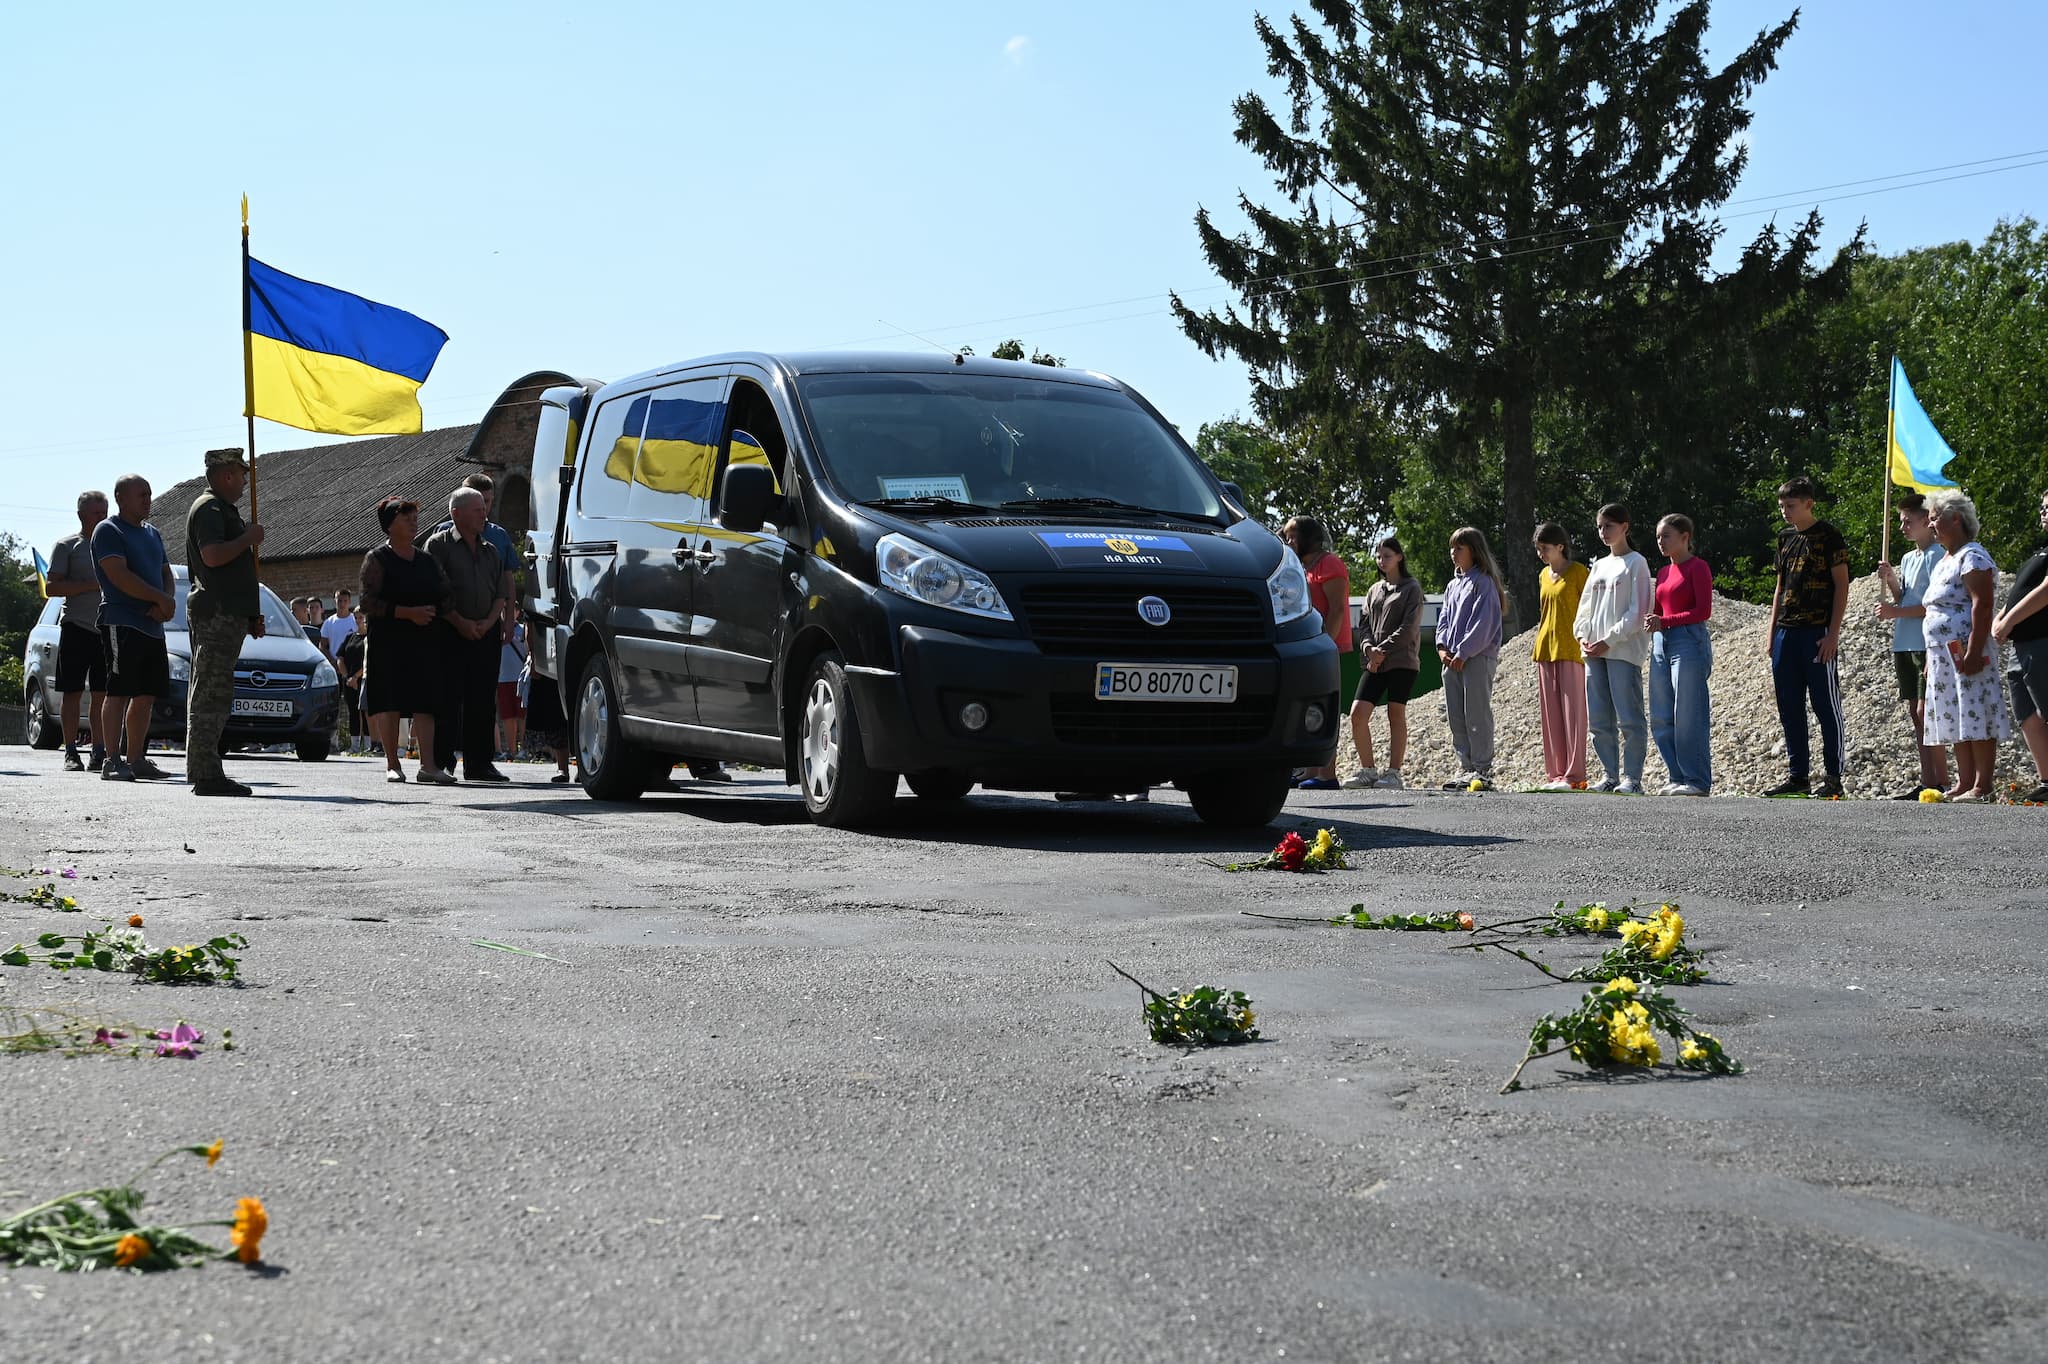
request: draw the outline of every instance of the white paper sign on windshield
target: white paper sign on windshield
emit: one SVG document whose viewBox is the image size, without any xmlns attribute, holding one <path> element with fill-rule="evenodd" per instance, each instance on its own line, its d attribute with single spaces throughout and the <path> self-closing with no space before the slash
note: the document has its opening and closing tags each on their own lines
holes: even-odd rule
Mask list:
<svg viewBox="0 0 2048 1364">
<path fill-rule="evenodd" d="M 943 497 L 965 502 L 972 500 L 963 477 L 956 475 L 941 476 L 881 478 L 883 496 L 890 498 Z"/>
</svg>

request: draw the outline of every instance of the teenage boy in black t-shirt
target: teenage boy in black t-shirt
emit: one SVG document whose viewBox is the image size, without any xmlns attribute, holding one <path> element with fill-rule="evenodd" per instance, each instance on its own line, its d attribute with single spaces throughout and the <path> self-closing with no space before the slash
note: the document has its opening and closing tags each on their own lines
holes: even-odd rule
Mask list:
<svg viewBox="0 0 2048 1364">
<path fill-rule="evenodd" d="M 1844 728 L 1836 661 L 1849 590 L 1848 547 L 1839 530 L 1814 516 L 1815 487 L 1809 478 L 1795 477 L 1779 487 L 1778 504 L 1788 525 L 1778 538 L 1775 561 L 1777 579 L 1768 645 L 1778 710 L 1785 737 L 1790 771 L 1789 779 L 1763 793 L 1768 796 L 1808 794 L 1818 798 L 1839 797 L 1845 762 Z M 1810 784 L 1810 755 L 1806 712 L 1809 699 L 1821 730 L 1825 778 L 1817 787 Z"/>
</svg>

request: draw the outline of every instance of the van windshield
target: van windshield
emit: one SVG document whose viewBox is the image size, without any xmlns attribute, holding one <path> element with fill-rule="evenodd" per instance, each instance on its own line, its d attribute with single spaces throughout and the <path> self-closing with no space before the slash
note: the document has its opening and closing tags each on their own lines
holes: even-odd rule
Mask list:
<svg viewBox="0 0 2048 1364">
<path fill-rule="evenodd" d="M 856 501 L 928 502 L 944 509 L 1040 509 L 1059 516 L 1145 512 L 1214 521 L 1221 513 L 1219 501 L 1181 446 L 1157 419 L 1122 392 L 1051 380 L 966 374 L 824 374 L 800 377 L 797 382 L 825 463 L 838 487 Z"/>
</svg>

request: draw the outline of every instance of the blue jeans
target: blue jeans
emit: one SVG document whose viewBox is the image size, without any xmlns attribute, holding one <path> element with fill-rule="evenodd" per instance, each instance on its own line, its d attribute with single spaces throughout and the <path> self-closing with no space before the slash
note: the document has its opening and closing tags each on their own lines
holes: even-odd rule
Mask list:
<svg viewBox="0 0 2048 1364">
<path fill-rule="evenodd" d="M 1649 679 L 1649 700 L 1652 736 L 1672 781 L 1707 791 L 1712 787 L 1709 684 L 1713 658 L 1708 629 L 1703 623 L 1665 629 L 1654 636 Z"/>
<path fill-rule="evenodd" d="M 1608 777 L 1641 781 L 1647 749 L 1647 729 L 1641 671 L 1636 665 L 1606 657 L 1586 659 L 1589 725 L 1594 749 Z"/>
</svg>

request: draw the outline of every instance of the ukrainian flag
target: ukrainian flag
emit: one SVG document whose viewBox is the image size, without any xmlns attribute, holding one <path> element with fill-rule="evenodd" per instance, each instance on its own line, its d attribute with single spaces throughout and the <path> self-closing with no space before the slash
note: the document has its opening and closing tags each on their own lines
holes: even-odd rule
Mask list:
<svg viewBox="0 0 2048 1364">
<path fill-rule="evenodd" d="M 1891 402 L 1888 423 L 1888 456 L 1891 482 L 1923 492 L 1959 486 L 1945 476 L 1944 469 L 1955 455 L 1919 404 L 1900 361 L 1894 356 L 1891 380 Z"/>
<path fill-rule="evenodd" d="M 44 599 L 48 598 L 47 586 L 48 564 L 39 551 L 32 548 L 31 553 L 34 570 L 39 593 Z"/>
<path fill-rule="evenodd" d="M 252 258 L 247 261 L 247 317 L 252 415 L 309 431 L 347 435 L 411 434 L 423 430 L 423 417 L 417 395 L 447 340 L 445 331 L 409 313 L 278 271 Z"/>
</svg>

